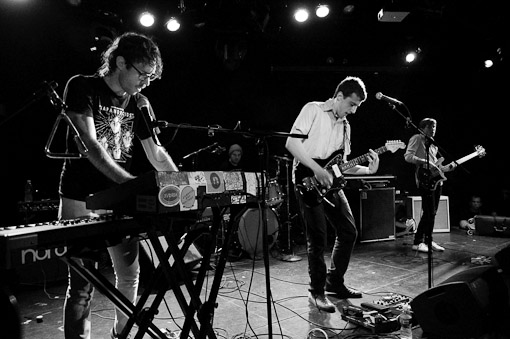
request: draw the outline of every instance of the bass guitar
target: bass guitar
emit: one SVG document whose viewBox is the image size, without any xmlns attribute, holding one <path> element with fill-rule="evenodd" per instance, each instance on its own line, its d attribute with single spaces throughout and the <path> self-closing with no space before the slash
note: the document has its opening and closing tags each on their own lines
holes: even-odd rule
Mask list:
<svg viewBox="0 0 510 339">
<path fill-rule="evenodd" d="M 474 152 L 455 161 L 447 165 L 441 165 L 444 160 L 444 157 L 439 158 L 435 164 L 438 167 L 432 166 L 429 168 L 423 167 L 419 167 L 416 172 L 416 181 L 419 188 L 431 190 L 435 190 L 439 184 L 447 179 L 444 173 L 450 171 L 454 168 L 454 164 L 459 165 L 467 161 L 476 157 L 481 157 L 485 156 L 486 152 L 482 146 L 478 145 L 479 146 L 475 146 L 475 150 Z"/>
<path fill-rule="evenodd" d="M 343 150 L 339 150 L 331 155 L 328 159 L 314 159 L 317 163 L 333 175 L 333 185 L 329 188 L 322 186 L 315 177 L 313 171 L 300 163 L 295 171 L 296 185 L 303 197 L 305 203 L 310 206 L 315 206 L 319 204 L 324 200 L 327 193 L 333 190 L 339 190 L 345 187 L 346 183 L 343 173 L 350 168 L 368 161 L 370 153 L 359 156 L 349 161 L 344 162 L 343 157 Z M 387 151 L 391 151 L 393 153 L 398 150 L 406 147 L 404 142 L 397 140 L 387 141 L 385 145 L 374 150 L 379 155 Z"/>
</svg>

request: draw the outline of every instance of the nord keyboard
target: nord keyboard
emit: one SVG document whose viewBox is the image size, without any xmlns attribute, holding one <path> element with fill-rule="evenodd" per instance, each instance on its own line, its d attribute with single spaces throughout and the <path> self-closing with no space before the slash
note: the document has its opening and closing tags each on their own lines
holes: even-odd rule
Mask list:
<svg viewBox="0 0 510 339">
<path fill-rule="evenodd" d="M 108 215 L 103 215 L 95 218 L 63 220 L 33 224 L 12 226 L 0 228 L 0 268 L 9 269 L 17 266 L 64 255 L 67 251 L 67 245 L 70 241 L 81 240 L 86 241 L 89 239 L 104 239 L 109 236 L 116 235 L 122 236 L 132 234 L 137 234 L 143 232 L 142 226 L 136 222 L 132 217 Z"/>
<path fill-rule="evenodd" d="M 93 194 L 87 198 L 87 209 L 107 209 L 123 214 L 132 215 L 136 213 L 163 213 L 202 210 L 208 207 L 219 207 L 239 204 L 256 203 L 261 195 L 261 173 L 252 172 L 230 171 L 231 172 L 214 171 L 180 172 L 162 171 L 150 171 L 134 179 L 106 190 Z"/>
</svg>

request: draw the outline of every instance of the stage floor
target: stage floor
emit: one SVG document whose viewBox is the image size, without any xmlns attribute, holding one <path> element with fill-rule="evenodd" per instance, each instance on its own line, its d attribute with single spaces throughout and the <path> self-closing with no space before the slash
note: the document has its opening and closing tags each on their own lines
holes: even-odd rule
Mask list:
<svg viewBox="0 0 510 339">
<path fill-rule="evenodd" d="M 292 262 L 282 260 L 282 253 L 275 248 L 270 252 L 268 269 L 264 264 L 264 260 L 253 260 L 246 258 L 227 262 L 217 300 L 218 306 L 214 314 L 213 327 L 218 338 L 229 338 L 267 337 L 270 332 L 274 338 L 290 338 L 325 337 L 350 338 L 372 332 L 364 328 L 342 320 L 341 314 L 342 306 L 351 304 L 359 306 L 363 302 L 372 302 L 393 294 L 401 295 L 412 299 L 429 288 L 429 274 L 427 254 L 411 250 L 412 235 L 407 235 L 393 240 L 361 243 L 356 246 L 346 278 L 346 284 L 363 292 L 363 299 L 341 300 L 330 298 L 337 308 L 336 313 L 322 313 L 309 304 L 307 297 L 308 278 L 305 245 L 294 245 L 294 253 L 303 260 Z M 15 293 L 21 315 L 23 338 L 63 338 L 62 311 L 66 284 L 65 280 L 50 281 L 52 277 L 46 276 L 46 284 L 20 285 Z M 433 254 L 432 277 L 432 286 L 436 286 L 458 272 L 481 265 L 472 263 L 472 258 L 482 256 L 489 257 L 494 264 L 494 254 L 510 245 L 510 239 L 471 235 L 454 227 L 449 233 L 434 233 L 434 240 L 446 248 L 445 252 Z M 92 338 L 108 338 L 114 313 L 112 303 L 97 291 L 93 299 Z M 154 322 L 158 328 L 165 328 L 176 335 L 184 322 L 184 318 L 172 291 L 167 291 L 164 301 L 160 306 Z M 269 271 L 269 283 L 271 295 L 271 332 L 269 331 L 266 293 L 267 289 L 266 271 Z M 214 271 L 211 270 L 202 290 L 202 296 L 210 290 Z M 422 338 L 422 331 L 417 325 L 413 330 L 413 338 Z M 112 280 L 111 268 L 107 265 L 101 270 Z M 42 321 L 36 321 L 36 316 L 42 316 Z M 136 326 L 132 332 L 132 338 L 136 332 Z"/>
</svg>

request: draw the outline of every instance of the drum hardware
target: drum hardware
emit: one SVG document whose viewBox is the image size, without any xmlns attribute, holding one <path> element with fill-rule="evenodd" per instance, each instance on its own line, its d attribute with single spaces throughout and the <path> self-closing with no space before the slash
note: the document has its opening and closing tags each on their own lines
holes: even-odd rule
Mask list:
<svg viewBox="0 0 510 339">
<path fill-rule="evenodd" d="M 238 240 L 242 249 L 253 259 L 261 259 L 263 254 L 262 221 L 261 219 L 262 213 L 261 207 L 257 208 L 249 208 L 244 210 L 238 221 L 238 232 L 237 230 Z M 279 224 L 279 220 L 277 212 L 272 208 L 266 207 L 267 230 L 268 248 L 269 250 L 276 242 L 278 236 Z"/>
<path fill-rule="evenodd" d="M 280 172 L 280 161 L 285 161 L 286 179 L 286 207 L 287 217 L 284 223 L 287 228 L 287 247 L 291 254 L 283 255 L 281 260 L 291 262 L 299 261 L 303 258 L 294 254 L 293 248 L 291 240 L 292 217 L 290 211 L 290 187 L 289 176 L 290 178 L 289 168 L 290 164 L 293 160 L 288 157 L 284 156 L 278 156 L 276 155 L 272 157 L 278 160 L 278 166 L 277 177 Z"/>
</svg>

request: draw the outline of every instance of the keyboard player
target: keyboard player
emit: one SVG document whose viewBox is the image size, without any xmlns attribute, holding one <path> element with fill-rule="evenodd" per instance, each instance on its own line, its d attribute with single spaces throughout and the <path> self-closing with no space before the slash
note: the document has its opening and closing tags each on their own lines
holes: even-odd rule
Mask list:
<svg viewBox="0 0 510 339">
<path fill-rule="evenodd" d="M 115 39 L 102 56 L 102 64 L 95 75 L 90 76 L 76 75 L 69 80 L 65 88 L 64 97 L 67 107 L 66 113 L 77 129 L 80 137 L 88 150 L 86 151 L 69 136 L 66 145 L 71 151 L 74 147 L 86 157 L 79 159 L 67 159 L 62 169 L 59 190 L 60 195 L 59 218 L 70 219 L 85 217 L 93 217 L 106 211 L 93 211 L 86 208 L 85 200 L 88 195 L 128 181 L 134 177 L 129 171 L 131 163 L 138 160 L 133 151 L 134 140 L 139 140 L 149 161 L 157 171 L 178 171 L 177 167 L 170 156 L 160 144 L 157 137 L 158 129 L 150 123 L 156 119 L 148 99 L 139 93 L 162 75 L 162 60 L 159 48 L 150 38 L 140 34 L 128 32 Z M 91 328 L 91 302 L 93 286 L 71 269 L 64 308 L 64 330 L 66 339 L 83 338 L 90 338 Z M 136 240 L 123 239 L 107 249 L 112 260 L 116 281 L 116 288 L 135 304 L 139 277 L 138 244 Z M 117 338 L 122 332 L 128 318 L 116 308 L 115 320 L 110 334 L 111 338 Z M 94 266 L 94 261 L 82 257 L 81 261 L 84 266 Z M 88 244 L 74 244 L 69 252 L 77 253 L 77 247 Z"/>
</svg>

